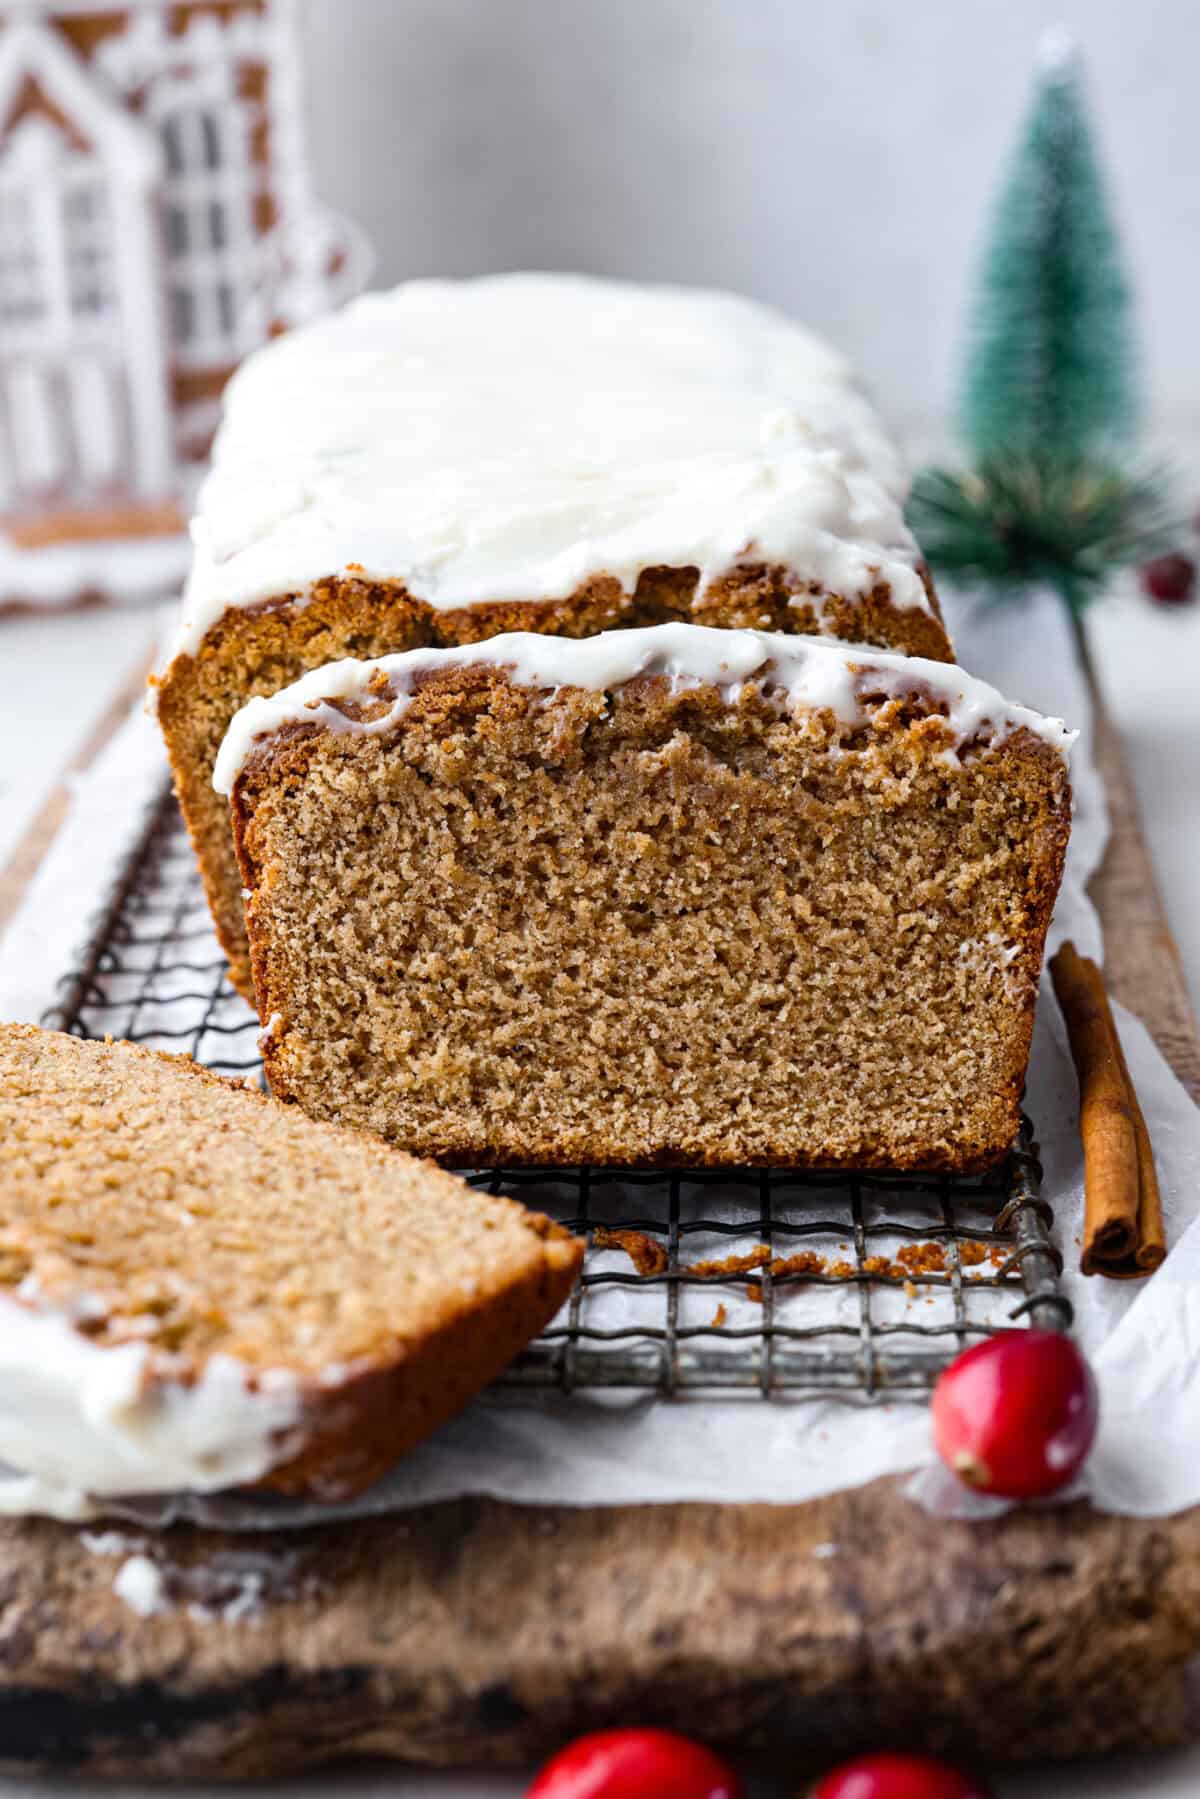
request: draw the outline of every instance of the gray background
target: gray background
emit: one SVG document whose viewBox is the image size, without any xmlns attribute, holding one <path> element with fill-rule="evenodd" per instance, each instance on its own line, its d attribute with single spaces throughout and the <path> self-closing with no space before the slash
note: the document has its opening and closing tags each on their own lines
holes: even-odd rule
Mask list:
<svg viewBox="0 0 1200 1799">
<path fill-rule="evenodd" d="M 301 0 L 313 170 L 322 197 L 361 220 L 377 246 L 376 284 L 422 273 L 474 273 L 522 266 L 570 268 L 738 287 L 785 306 L 835 339 L 856 358 L 897 425 L 922 428 L 945 413 L 958 365 L 967 288 L 992 194 L 1023 114 L 1040 33 L 1061 21 L 1082 43 L 1094 116 L 1138 294 L 1149 400 L 1163 428 L 1190 433 L 1200 416 L 1200 231 L 1200 0 L 589 0 Z"/>
</svg>

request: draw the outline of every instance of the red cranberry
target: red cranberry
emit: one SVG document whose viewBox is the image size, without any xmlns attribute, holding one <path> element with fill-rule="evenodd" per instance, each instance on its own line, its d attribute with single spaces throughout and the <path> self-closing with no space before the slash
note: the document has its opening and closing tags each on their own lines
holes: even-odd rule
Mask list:
<svg viewBox="0 0 1200 1799">
<path fill-rule="evenodd" d="M 1148 561 L 1140 571 L 1141 584 L 1147 596 L 1161 603 L 1174 604 L 1188 601 L 1193 597 L 1196 575 L 1195 565 L 1191 558 L 1181 553 L 1168 553 Z"/>
<path fill-rule="evenodd" d="M 826 1774 L 813 1790 L 812 1799 L 988 1799 L 985 1789 L 944 1763 L 923 1756 L 893 1753 L 862 1756 Z"/>
<path fill-rule="evenodd" d="M 580 1737 L 548 1761 L 527 1791 L 526 1799 L 744 1799 L 743 1785 L 726 1763 L 702 1745 L 675 1733 L 654 1729 L 618 1729 Z"/>
<path fill-rule="evenodd" d="M 1069 1483 L 1084 1463 L 1094 1440 L 1098 1417 L 1097 1389 L 1087 1363 L 1069 1338 L 1049 1330 L 1018 1330 L 1001 1333 L 963 1352 L 940 1376 L 932 1402 L 934 1439 L 941 1458 L 964 1482 L 981 1492 L 1010 1499 L 1030 1499 L 1050 1495 Z"/>
</svg>

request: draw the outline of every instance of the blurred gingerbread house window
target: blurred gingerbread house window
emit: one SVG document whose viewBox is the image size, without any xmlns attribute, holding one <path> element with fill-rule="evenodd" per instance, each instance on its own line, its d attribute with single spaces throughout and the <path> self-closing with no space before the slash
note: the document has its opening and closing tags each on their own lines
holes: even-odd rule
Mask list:
<svg viewBox="0 0 1200 1799">
<path fill-rule="evenodd" d="M 210 55 L 202 68 L 167 75 L 153 84 L 147 98 L 147 109 L 158 125 L 164 152 L 164 213 L 172 343 L 180 366 L 195 368 L 235 362 L 266 335 L 270 321 L 263 316 L 267 283 L 256 245 L 256 210 L 270 190 L 263 187 L 254 138 L 258 110 L 243 92 L 237 63 L 228 56 Z"/>
<path fill-rule="evenodd" d="M 113 227 L 104 182 L 85 173 L 64 186 L 62 203 L 69 304 L 73 319 L 79 321 L 98 319 L 115 309 L 116 295 L 113 265 Z"/>
<path fill-rule="evenodd" d="M 0 186 L 0 322 L 14 332 L 36 324 L 44 312 L 46 303 L 38 254 L 31 195 L 8 184 Z"/>
<path fill-rule="evenodd" d="M 128 598 L 175 584 L 186 562 L 181 524 L 215 427 L 221 389 L 241 357 L 273 333 L 328 308 L 361 284 L 366 256 L 355 232 L 312 200 L 302 162 L 290 0 L 139 0 L 125 7 L 66 0 L 58 5 L 24 4 L 0 30 L 0 608 L 13 600 L 67 601 L 84 588 Z"/>
</svg>

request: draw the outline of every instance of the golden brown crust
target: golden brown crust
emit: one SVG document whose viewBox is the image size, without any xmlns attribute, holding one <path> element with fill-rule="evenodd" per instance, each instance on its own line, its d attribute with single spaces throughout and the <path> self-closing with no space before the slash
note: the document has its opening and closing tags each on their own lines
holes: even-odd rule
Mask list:
<svg viewBox="0 0 1200 1799">
<path fill-rule="evenodd" d="M 504 1199 L 478 1194 L 434 1164 L 415 1162 L 372 1136 L 317 1121 L 190 1061 L 125 1043 L 99 1044 L 18 1025 L 0 1026 L 0 1137 L 10 1154 L 0 1166 L 0 1290 L 14 1294 L 28 1276 L 48 1303 L 67 1305 L 83 1291 L 97 1307 L 85 1326 L 97 1348 L 145 1343 L 148 1382 L 190 1384 L 213 1354 L 231 1354 L 246 1367 L 251 1385 L 268 1368 L 292 1372 L 300 1395 L 301 1423 L 280 1441 L 281 1463 L 259 1483 L 280 1490 L 339 1496 L 357 1491 L 458 1410 L 510 1362 L 566 1300 L 582 1260 L 582 1246 L 563 1228 Z"/>
<path fill-rule="evenodd" d="M 546 1241 L 544 1258 L 481 1314 L 477 1310 L 447 1314 L 443 1324 L 392 1365 L 370 1368 L 350 1377 L 338 1392 L 336 1405 L 325 1404 L 302 1452 L 259 1482 L 262 1487 L 290 1494 L 307 1494 L 329 1501 L 354 1496 L 385 1475 L 401 1456 L 431 1435 L 504 1371 L 566 1302 L 582 1264 L 583 1244 L 546 1217 L 530 1215 Z"/>
<path fill-rule="evenodd" d="M 612 577 L 596 577 L 561 602 L 486 605 L 443 612 L 413 598 L 402 585 L 351 579 L 319 582 L 302 605 L 289 595 L 250 609 L 232 609 L 209 630 L 197 656 L 179 656 L 156 684 L 158 711 L 183 812 L 198 856 L 219 940 L 230 961 L 231 979 L 246 998 L 252 997 L 240 888 L 225 802 L 211 790 L 212 763 L 233 713 L 252 696 L 276 692 L 308 670 L 347 656 L 366 658 L 413 648 L 478 642 L 507 631 L 528 630 L 575 637 L 678 619 L 723 627 L 752 627 L 804 634 L 817 632 L 950 662 L 954 655 L 932 585 L 922 570 L 933 612 L 895 608 L 883 583 L 859 602 L 817 593 L 782 570 L 749 565 L 716 582 L 697 603 L 695 569 L 644 571 L 632 596 Z"/>
<path fill-rule="evenodd" d="M 752 697 L 729 709 L 714 688 L 670 696 L 660 681 L 633 682 L 609 697 L 569 689 L 551 699 L 513 687 L 502 671 L 478 666 L 439 672 L 421 683 L 398 729 L 382 738 L 292 726 L 251 756 L 234 791 L 233 824 L 246 887 L 258 1004 L 284 1021 L 265 1049 L 272 1089 L 320 1113 L 326 1105 L 451 1165 L 591 1163 L 633 1166 L 803 1166 L 979 1170 L 995 1164 L 1015 1135 L 1043 945 L 1069 832 L 1069 795 L 1061 756 L 1029 731 L 969 746 L 948 766 L 945 720 L 918 699 L 877 701 L 866 723 L 852 729 L 823 714 L 798 725 Z M 669 916 L 665 890 L 690 880 L 703 907 L 726 879 L 735 895 L 710 936 L 690 902 Z M 346 1083 L 336 1038 L 371 1041 L 380 1064 Z M 654 1044 L 665 1045 L 648 1088 L 628 1073 Z M 481 1047 L 492 1029 L 513 1047 L 489 1060 Z M 488 959 L 503 970 L 501 994 L 485 992 Z M 338 930 L 335 975 L 318 939 Z M 746 1026 L 747 989 L 762 1008 L 761 1025 Z M 564 1099 L 526 1106 L 548 1081 Z M 355 1012 L 339 1023 L 335 985 Z M 577 814 L 563 794 L 578 782 Z M 547 1007 L 561 994 L 561 1027 Z M 324 830 L 337 854 L 320 858 Z M 424 986 L 409 968 L 436 970 Z"/>
</svg>

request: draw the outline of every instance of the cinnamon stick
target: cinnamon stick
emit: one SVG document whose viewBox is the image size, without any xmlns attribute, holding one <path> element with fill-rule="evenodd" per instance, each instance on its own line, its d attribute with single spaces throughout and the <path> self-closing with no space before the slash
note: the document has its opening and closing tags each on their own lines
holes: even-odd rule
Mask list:
<svg viewBox="0 0 1200 1799">
<path fill-rule="evenodd" d="M 1161 1196 L 1153 1150 L 1147 1126 L 1127 1064 L 1121 1042 L 1113 1021 L 1113 1036 L 1123 1076 L 1129 1092 L 1138 1152 L 1139 1186 L 1138 1247 L 1136 1252 L 1137 1274 L 1153 1273 L 1165 1259 L 1167 1251 Z"/>
<path fill-rule="evenodd" d="M 1147 1126 L 1129 1073 L 1100 972 L 1095 962 L 1080 956 L 1073 943 L 1065 943 L 1048 965 L 1065 1022 L 1080 1088 L 1080 1126 L 1085 1158 L 1085 1215 L 1082 1272 L 1116 1278 L 1142 1278 L 1161 1266 L 1166 1250 L 1160 1193 Z"/>
</svg>

